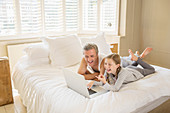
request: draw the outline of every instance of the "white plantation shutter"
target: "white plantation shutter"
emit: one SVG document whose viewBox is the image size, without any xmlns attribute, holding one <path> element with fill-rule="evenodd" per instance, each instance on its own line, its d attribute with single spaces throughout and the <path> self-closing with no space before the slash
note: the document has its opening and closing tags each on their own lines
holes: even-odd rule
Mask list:
<svg viewBox="0 0 170 113">
<path fill-rule="evenodd" d="M 86 30 L 97 30 L 97 0 L 83 0 L 83 29 Z"/>
<path fill-rule="evenodd" d="M 65 20 L 66 18 L 66 31 L 76 31 L 78 28 L 78 22 L 79 14 L 78 16 L 79 11 L 78 13 L 79 9 L 77 8 L 79 8 L 79 4 L 78 1 L 80 0 L 64 0 L 66 1 L 65 6 L 66 4 L 66 12 L 65 16 L 66 14 Z"/>
<path fill-rule="evenodd" d="M 0 0 L 0 38 L 4 36 L 12 35 L 17 36 L 28 36 L 24 34 L 28 34 L 36 36 L 41 34 L 43 35 L 44 34 L 48 35 L 60 33 L 70 33 L 70 31 L 73 33 L 87 33 L 91 32 L 104 31 L 112 33 L 114 35 L 118 35 L 118 28 L 119 6 L 119 0 Z"/>
<path fill-rule="evenodd" d="M 54 31 L 58 32 L 59 31 L 63 31 L 63 7 L 62 0 L 44 0 L 44 4 L 45 20 L 45 30 L 48 31 Z"/>
<path fill-rule="evenodd" d="M 21 33 L 36 33 L 40 32 L 41 28 L 41 16 L 40 1 L 38 0 L 19 0 L 20 4 L 20 8 L 21 24 Z"/>
<path fill-rule="evenodd" d="M 13 0 L 0 0 L 0 33 L 1 37 L 3 35 L 11 35 L 15 34 L 15 15 L 14 11 L 15 13 L 14 9 Z"/>
<path fill-rule="evenodd" d="M 118 15 L 119 11 L 118 13 L 119 8 L 119 4 L 118 0 L 102 0 L 101 7 L 101 30 L 104 31 L 113 31 L 114 34 L 117 34 L 118 30 Z"/>
</svg>

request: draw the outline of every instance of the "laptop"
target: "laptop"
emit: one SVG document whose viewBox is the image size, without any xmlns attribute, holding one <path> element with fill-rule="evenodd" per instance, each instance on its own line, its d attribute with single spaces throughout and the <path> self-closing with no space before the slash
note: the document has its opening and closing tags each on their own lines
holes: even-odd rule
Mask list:
<svg viewBox="0 0 170 113">
<path fill-rule="evenodd" d="M 93 98 L 97 96 L 107 92 L 108 91 L 104 89 L 100 86 L 94 86 L 93 84 L 93 87 L 91 89 L 87 88 L 88 81 L 86 80 L 85 80 L 84 76 L 74 72 L 68 69 L 65 69 L 64 67 L 63 71 L 66 82 L 68 87 L 82 95 L 88 98 Z"/>
</svg>

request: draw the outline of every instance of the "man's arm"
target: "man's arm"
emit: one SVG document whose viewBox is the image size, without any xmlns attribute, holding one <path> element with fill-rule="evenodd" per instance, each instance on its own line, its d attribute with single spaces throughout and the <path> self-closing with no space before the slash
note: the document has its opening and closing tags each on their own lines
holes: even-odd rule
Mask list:
<svg viewBox="0 0 170 113">
<path fill-rule="evenodd" d="M 82 58 L 82 60 L 80 64 L 80 66 L 78 70 L 78 73 L 84 76 L 86 80 L 92 80 L 96 78 L 95 76 L 98 76 L 100 74 L 96 72 L 92 74 L 87 70 L 87 64 L 84 58 Z"/>
</svg>

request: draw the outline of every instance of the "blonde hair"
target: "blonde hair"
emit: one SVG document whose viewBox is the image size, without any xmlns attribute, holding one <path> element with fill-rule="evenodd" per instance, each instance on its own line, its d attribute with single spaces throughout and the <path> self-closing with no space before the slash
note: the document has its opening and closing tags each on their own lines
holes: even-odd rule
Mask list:
<svg viewBox="0 0 170 113">
<path fill-rule="evenodd" d="M 95 49 L 96 53 L 96 55 L 98 55 L 98 51 L 99 53 L 97 45 L 93 43 L 87 43 L 83 48 L 83 50 L 87 51 L 93 49 Z"/>
<path fill-rule="evenodd" d="M 121 60 L 119 55 L 115 53 L 109 55 L 105 58 L 108 59 L 112 59 L 116 65 L 119 64 L 121 64 Z M 118 78 L 118 73 L 120 72 L 121 68 L 121 66 L 119 66 L 116 71 L 116 76 L 115 74 L 116 78 Z M 107 75 L 108 77 L 108 74 Z"/>
</svg>

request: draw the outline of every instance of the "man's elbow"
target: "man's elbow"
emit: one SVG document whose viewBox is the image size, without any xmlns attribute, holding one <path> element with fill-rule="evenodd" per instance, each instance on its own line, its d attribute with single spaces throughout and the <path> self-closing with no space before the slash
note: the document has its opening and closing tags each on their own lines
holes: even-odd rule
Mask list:
<svg viewBox="0 0 170 113">
<path fill-rule="evenodd" d="M 84 74 L 83 77 L 84 75 L 85 80 L 91 80 L 93 79 L 88 76 Z"/>
<path fill-rule="evenodd" d="M 76 72 L 81 75 L 83 75 L 79 72 L 81 71 Z"/>
<path fill-rule="evenodd" d="M 84 75 L 86 73 L 80 70 L 79 69 L 77 73 L 81 75 Z"/>
</svg>

